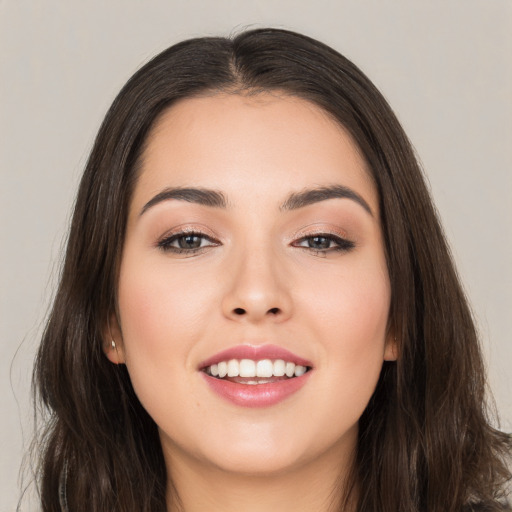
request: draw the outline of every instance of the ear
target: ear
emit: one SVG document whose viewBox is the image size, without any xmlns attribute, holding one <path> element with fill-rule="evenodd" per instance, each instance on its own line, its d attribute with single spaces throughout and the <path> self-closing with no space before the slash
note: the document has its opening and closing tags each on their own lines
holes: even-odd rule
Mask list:
<svg viewBox="0 0 512 512">
<path fill-rule="evenodd" d="M 104 330 L 103 341 L 103 350 L 107 358 L 114 364 L 124 364 L 125 362 L 124 348 L 122 334 L 117 318 L 115 314 L 111 314 L 107 322 L 107 325 Z"/>
<path fill-rule="evenodd" d="M 389 330 L 386 338 L 384 350 L 384 361 L 396 361 L 398 358 L 398 341 L 392 330 Z"/>
</svg>

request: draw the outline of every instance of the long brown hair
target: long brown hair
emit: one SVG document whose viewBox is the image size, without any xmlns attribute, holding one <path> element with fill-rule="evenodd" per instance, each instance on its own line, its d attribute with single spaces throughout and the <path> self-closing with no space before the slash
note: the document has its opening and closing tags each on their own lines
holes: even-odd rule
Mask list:
<svg viewBox="0 0 512 512">
<path fill-rule="evenodd" d="M 392 292 L 390 322 L 399 344 L 398 361 L 385 363 L 376 390 L 360 421 L 358 450 L 354 475 L 358 483 L 358 512 L 459 512 L 463 510 L 500 510 L 503 486 L 511 477 L 506 462 L 511 444 L 510 437 L 492 427 L 485 401 L 485 375 L 474 323 L 421 172 L 408 139 L 383 96 L 354 64 L 332 49 L 308 37 L 284 30 L 260 29 L 241 33 L 233 38 L 203 38 L 184 41 L 164 51 L 139 70 L 122 89 L 107 114 L 95 142 L 79 188 L 59 286 L 39 350 L 34 375 L 35 389 L 45 412 L 46 427 L 40 439 L 39 485 L 43 511 L 166 511 L 167 476 L 157 428 L 136 397 L 125 367 L 112 365 L 103 354 L 105 325 L 115 309 L 119 262 L 123 244 L 128 207 L 139 170 L 140 155 L 155 118 L 178 99 L 219 91 L 243 94 L 261 91 L 279 91 L 311 101 L 323 108 L 351 133 L 367 162 L 380 197 L 381 220 Z"/>
</svg>

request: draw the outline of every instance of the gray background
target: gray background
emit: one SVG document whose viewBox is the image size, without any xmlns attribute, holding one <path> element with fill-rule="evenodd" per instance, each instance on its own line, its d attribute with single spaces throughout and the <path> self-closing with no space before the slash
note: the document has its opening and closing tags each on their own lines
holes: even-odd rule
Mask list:
<svg viewBox="0 0 512 512">
<path fill-rule="evenodd" d="M 104 113 L 120 87 L 141 64 L 172 43 L 191 36 L 227 34 L 245 27 L 270 25 L 297 30 L 325 41 L 355 61 L 386 95 L 413 142 L 422 161 L 480 328 L 494 392 L 504 429 L 512 430 L 512 379 L 509 373 L 512 350 L 510 331 L 512 311 L 512 156 L 511 152 L 512 126 L 512 0 L 368 0 L 346 1 L 229 0 L 115 1 L 0 0 L 0 371 L 1 448 L 0 481 L 0 512 L 14 510 L 19 493 L 18 470 L 32 431 L 29 385 L 33 356 L 58 273 L 61 249 L 79 176 Z M 22 510 L 37 510 L 29 502 Z"/>
</svg>

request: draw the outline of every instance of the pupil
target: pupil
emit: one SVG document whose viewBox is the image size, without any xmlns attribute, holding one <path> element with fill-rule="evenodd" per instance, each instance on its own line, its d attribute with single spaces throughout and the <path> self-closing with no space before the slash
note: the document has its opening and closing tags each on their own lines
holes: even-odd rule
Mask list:
<svg viewBox="0 0 512 512">
<path fill-rule="evenodd" d="M 201 244 L 201 239 L 199 236 L 193 235 L 188 235 L 181 237 L 179 240 L 179 244 L 180 248 L 187 249 L 195 248 L 199 248 Z"/>
<path fill-rule="evenodd" d="M 311 248 L 320 249 L 327 249 L 329 248 L 330 240 L 325 237 L 316 236 L 309 240 L 309 245 Z"/>
</svg>

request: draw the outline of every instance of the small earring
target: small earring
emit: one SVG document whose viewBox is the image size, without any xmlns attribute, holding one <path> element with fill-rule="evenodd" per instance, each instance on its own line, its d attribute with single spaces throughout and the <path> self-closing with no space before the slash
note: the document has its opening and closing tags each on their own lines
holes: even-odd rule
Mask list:
<svg viewBox="0 0 512 512">
<path fill-rule="evenodd" d="M 112 349 L 116 349 L 116 344 L 114 340 L 112 338 L 111 343 Z"/>
</svg>

